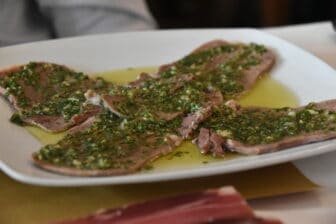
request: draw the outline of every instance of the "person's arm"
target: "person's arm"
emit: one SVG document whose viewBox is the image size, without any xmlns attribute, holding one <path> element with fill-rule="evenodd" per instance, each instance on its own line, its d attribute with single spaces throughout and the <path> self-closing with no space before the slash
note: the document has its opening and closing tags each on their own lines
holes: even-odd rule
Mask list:
<svg viewBox="0 0 336 224">
<path fill-rule="evenodd" d="M 37 1 L 44 16 L 48 17 L 53 27 L 55 37 L 60 37 L 84 35 L 88 34 L 99 33 L 116 32 L 134 30 L 154 29 L 156 27 L 156 23 L 150 14 L 144 0 L 56 0 L 37 0 Z"/>
</svg>

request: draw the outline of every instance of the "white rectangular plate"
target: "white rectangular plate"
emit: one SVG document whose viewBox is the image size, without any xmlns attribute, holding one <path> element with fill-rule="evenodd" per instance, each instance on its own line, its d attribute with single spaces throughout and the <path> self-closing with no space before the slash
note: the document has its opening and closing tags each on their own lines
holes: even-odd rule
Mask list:
<svg viewBox="0 0 336 224">
<path fill-rule="evenodd" d="M 214 39 L 223 39 L 229 41 L 249 43 L 253 42 L 263 44 L 275 51 L 277 55 L 277 63 L 271 74 L 272 78 L 281 82 L 294 92 L 298 97 L 302 105 L 310 102 L 336 98 L 336 74 L 334 70 L 317 58 L 301 49 L 283 40 L 256 30 L 248 29 L 214 29 L 204 30 L 153 31 L 100 35 L 47 41 L 14 46 L 10 47 L 0 48 L 0 68 L 27 63 L 31 61 L 44 61 L 64 64 L 72 68 L 89 73 L 94 73 L 113 69 L 164 64 L 179 59 L 201 44 Z M 63 186 L 95 185 L 149 182 L 190 178 L 234 172 L 272 165 L 329 152 L 336 149 L 336 140 L 328 141 L 296 147 L 278 152 L 262 155 L 237 158 L 232 160 L 208 164 L 201 167 L 186 169 L 172 169 L 165 171 L 154 171 L 150 173 L 137 173 L 129 175 L 105 177 L 72 177 L 55 174 L 39 169 L 32 165 L 31 154 L 40 148 L 41 144 L 24 129 L 14 125 L 8 121 L 11 111 L 6 102 L 1 99 L 0 104 L 0 168 L 11 177 L 22 182 L 39 185 Z"/>
</svg>

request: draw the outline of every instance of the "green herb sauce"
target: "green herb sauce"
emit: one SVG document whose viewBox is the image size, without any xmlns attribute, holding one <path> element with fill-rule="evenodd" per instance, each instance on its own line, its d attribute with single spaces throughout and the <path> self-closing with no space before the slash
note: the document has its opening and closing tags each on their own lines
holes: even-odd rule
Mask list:
<svg viewBox="0 0 336 224">
<path fill-rule="evenodd" d="M 67 121 L 73 116 L 82 112 L 83 110 L 83 103 L 85 100 L 84 94 L 89 88 L 98 91 L 103 91 L 112 88 L 112 86 L 100 78 L 93 80 L 88 78 L 88 76 L 80 72 L 75 72 L 63 66 L 47 63 L 39 63 L 33 62 L 20 67 L 10 72 L 0 79 L 0 85 L 7 90 L 6 94 L 7 96 L 12 95 L 15 97 L 19 111 L 11 120 L 17 123 L 20 121 L 19 117 L 27 117 L 37 115 L 48 115 L 63 116 L 66 121 Z"/>
<path fill-rule="evenodd" d="M 187 56 L 165 70 L 159 72 L 161 79 L 150 79 L 146 81 L 138 88 L 129 87 L 125 86 L 111 90 L 109 94 L 123 96 L 125 100 L 114 105 L 119 112 L 125 116 L 139 116 L 139 114 L 153 114 L 153 111 L 168 112 L 182 112 L 186 114 L 196 111 L 211 99 L 207 93 L 219 91 L 223 96 L 225 100 L 231 99 L 245 90 L 242 84 L 243 69 L 247 69 L 260 63 L 258 58 L 265 50 L 264 46 L 253 44 L 249 45 L 228 45 L 212 48 L 208 50 L 200 51 Z M 223 53 L 230 53 L 234 54 L 233 56 L 217 66 L 209 66 L 215 58 L 215 57 Z"/>
<path fill-rule="evenodd" d="M 297 110 L 291 108 L 267 109 L 243 109 L 237 113 L 230 108 L 231 107 L 223 106 L 217 107 L 213 115 L 201 125 L 204 127 L 209 128 L 226 138 L 237 140 L 249 145 L 264 144 L 275 142 L 287 137 L 297 136 L 301 134 L 314 132 L 315 131 L 336 131 L 336 113 L 329 111 L 317 109 L 313 103 L 301 109 Z"/>
<path fill-rule="evenodd" d="M 166 144 L 165 134 L 170 133 L 175 133 L 182 120 L 182 116 L 171 121 L 166 121 L 162 120 L 152 121 L 140 119 L 128 121 L 115 115 L 108 111 L 103 112 L 105 113 L 100 114 L 96 121 L 87 129 L 81 132 L 66 135 L 63 139 L 56 144 L 44 146 L 40 151 L 35 154 L 36 158 L 56 164 L 83 169 L 95 169 L 126 168 L 133 164 L 132 157 L 136 150 L 147 147 L 148 151 L 159 147 Z M 146 156 L 146 150 L 142 150 L 143 156 Z"/>
<path fill-rule="evenodd" d="M 163 156 L 151 163 L 149 163 L 147 168 L 144 168 L 143 172 L 151 172 L 159 170 L 166 170 L 197 167 L 210 163 L 219 162 L 225 160 L 229 160 L 241 156 L 237 154 L 227 152 L 224 158 L 216 158 L 209 155 L 205 155 L 201 154 L 195 145 L 188 141 L 187 141 L 175 149 L 173 153 Z M 246 94 L 243 95 L 239 101 L 242 105 L 253 105 L 273 107 L 282 107 L 287 106 L 294 107 L 298 105 L 298 100 L 292 92 L 280 83 L 267 76 L 257 82 L 253 89 Z M 103 77 L 105 80 L 122 85 L 134 80 L 139 73 L 144 71 L 152 73 L 158 70 L 154 67 L 146 68 L 136 68 L 121 70 L 115 70 L 97 74 L 96 77 Z M 44 144 L 57 144 L 65 135 L 65 133 L 60 133 L 56 134 L 52 133 L 48 133 L 35 127 L 26 127 L 30 133 L 39 139 Z M 172 156 L 176 154 L 182 156 Z"/>
<path fill-rule="evenodd" d="M 244 45 L 237 44 L 218 47 L 203 51 L 196 52 L 187 56 L 165 70 L 160 70 L 160 79 L 147 79 L 140 87 L 120 86 L 111 85 L 114 88 L 104 88 L 111 95 L 123 97 L 121 103 L 115 103 L 116 110 L 121 113 L 121 118 L 107 111 L 101 114 L 89 128 L 74 134 L 69 134 L 56 144 L 45 146 L 35 154 L 35 158 L 59 165 L 84 169 L 111 169 L 126 168 L 133 164 L 132 156 L 136 150 L 146 147 L 152 150 L 166 144 L 165 136 L 170 133 L 176 134 L 182 122 L 183 115 L 196 111 L 210 100 L 208 93 L 217 91 L 221 92 L 225 100 L 233 98 L 244 90 L 242 83 L 243 70 L 260 63 L 259 56 L 265 51 L 265 47 L 256 44 Z M 69 91 L 71 95 L 62 94 L 60 98 L 53 100 L 51 105 L 47 104 L 42 105 L 49 109 L 39 108 L 37 113 L 61 113 L 66 119 L 80 111 L 83 100 L 83 92 L 78 92 L 78 96 L 73 94 L 77 91 Z M 159 118 L 156 112 L 182 112 L 182 114 L 169 121 Z M 213 60 L 222 53 L 234 54 L 230 58 L 217 66 L 210 66 Z M 145 158 L 148 151 L 142 149 L 141 153 Z M 61 77 L 56 83 L 63 82 Z M 192 79 L 185 77 L 192 74 Z M 99 91 L 100 87 L 92 88 Z M 59 112 L 57 108 L 63 108 Z"/>
</svg>

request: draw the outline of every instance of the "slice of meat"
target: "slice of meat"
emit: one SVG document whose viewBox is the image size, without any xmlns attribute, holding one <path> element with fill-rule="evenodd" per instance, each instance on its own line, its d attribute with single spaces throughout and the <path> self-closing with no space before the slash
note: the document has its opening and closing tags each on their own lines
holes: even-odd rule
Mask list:
<svg viewBox="0 0 336 224">
<path fill-rule="evenodd" d="M 187 139 L 191 138 L 194 132 L 198 127 L 200 123 L 207 119 L 211 114 L 212 109 L 212 105 L 205 107 L 200 109 L 196 112 L 192 114 L 189 115 L 183 119 L 182 126 L 179 130 L 179 132 L 183 138 Z"/>
<path fill-rule="evenodd" d="M 195 74 L 199 74 L 205 71 L 211 71 L 228 63 L 239 61 L 236 65 L 240 66 L 240 70 L 242 70 L 243 76 L 241 82 L 245 89 L 249 89 L 257 79 L 260 76 L 270 70 L 270 68 L 275 64 L 275 56 L 272 51 L 259 45 L 253 44 L 248 45 L 240 43 L 231 43 L 221 40 L 214 40 L 202 45 L 180 60 L 169 64 L 164 65 L 159 68 L 159 74 L 171 73 L 170 75 L 179 75 L 187 73 Z M 191 62 L 191 58 L 196 58 L 195 62 Z"/>
<path fill-rule="evenodd" d="M 210 152 L 211 147 L 210 134 L 210 130 L 205 128 L 200 128 L 199 137 L 193 142 L 196 143 L 199 148 L 201 153 L 204 154 L 206 154 Z"/>
<path fill-rule="evenodd" d="M 211 133 L 210 139 L 212 147 L 211 148 L 212 153 L 213 151 L 214 156 L 219 157 L 223 156 L 224 155 L 224 151 L 223 146 L 225 142 L 222 136 L 219 135 L 215 133 Z"/>
<path fill-rule="evenodd" d="M 201 127 L 203 128 L 200 128 L 199 136 L 193 141 L 199 148 L 201 153 L 204 154 L 212 153 L 215 156 L 220 157 L 224 155 L 224 148 L 223 148 L 225 141 L 223 137 L 213 132 L 206 128 Z"/>
<path fill-rule="evenodd" d="M 0 84 L 3 94 L 10 96 L 11 102 L 14 106 L 14 108 L 18 111 L 31 107 L 35 104 L 50 100 L 50 95 L 55 94 L 57 87 L 49 85 L 49 78 L 53 76 L 55 72 L 62 71 L 70 73 L 75 72 L 65 66 L 48 63 L 40 62 L 32 62 L 26 65 L 14 66 L 0 70 L 0 76 L 1 82 Z M 23 105 L 19 100 L 24 100 L 26 101 Z M 50 94 L 46 94 L 47 91 Z"/>
<path fill-rule="evenodd" d="M 231 151 L 236 152 L 243 154 L 250 155 L 254 155 L 274 152 L 296 146 L 317 142 L 323 141 L 331 139 L 336 138 L 336 132 L 334 131 L 327 133 L 324 131 L 318 131 L 293 137 L 286 137 L 279 141 L 273 143 L 265 144 L 249 145 L 235 140 L 229 139 L 226 142 L 225 147 Z"/>
<path fill-rule="evenodd" d="M 330 100 L 317 103 L 309 104 L 305 106 L 296 108 L 284 108 L 276 109 L 257 107 L 250 107 L 244 108 L 239 106 L 235 103 L 230 102 L 229 106 L 222 106 L 213 112 L 212 116 L 200 125 L 208 128 L 210 133 L 216 133 L 217 137 L 222 139 L 222 149 L 237 152 L 243 154 L 251 155 L 274 152 L 295 146 L 336 138 L 336 100 Z M 204 151 L 202 143 L 204 136 L 202 128 L 196 142 L 203 153 Z M 217 148 L 211 143 L 207 152 L 215 152 Z"/>
<path fill-rule="evenodd" d="M 140 169 L 150 162 L 163 155 L 170 153 L 175 148 L 181 144 L 182 140 L 178 135 L 169 134 L 163 137 L 153 137 L 158 142 L 163 142 L 159 145 L 153 146 L 148 145 L 147 147 L 145 143 L 147 138 L 148 139 L 147 143 L 152 144 L 153 136 L 149 136 L 143 135 L 139 136 L 139 141 L 135 147 L 128 149 L 125 145 L 119 149 L 123 157 L 113 158 L 116 153 L 111 153 L 111 157 L 108 161 L 102 160 L 104 162 L 112 163 L 112 167 L 104 168 L 104 164 L 100 167 L 87 169 L 83 168 L 80 169 L 76 166 L 80 161 L 74 159 L 72 165 L 56 164 L 55 159 L 63 157 L 70 153 L 67 147 L 60 151 L 60 145 L 55 146 L 54 151 L 59 150 L 59 157 L 53 158 L 53 160 L 47 160 L 48 156 L 47 153 L 43 154 L 48 146 L 33 155 L 33 160 L 35 165 L 46 170 L 58 173 L 75 176 L 102 176 L 119 175 L 132 173 Z M 77 137 L 81 137 L 82 131 L 76 129 L 72 131 L 72 135 L 77 135 Z M 82 156 L 87 156 L 86 161 L 90 159 L 86 152 L 84 152 L 78 156 L 83 160 Z M 115 148 L 122 146 L 115 143 L 112 145 L 110 150 L 115 150 Z M 88 122 L 92 123 L 91 118 Z M 41 155 L 45 155 L 44 159 Z M 87 129 L 87 126 L 82 128 Z M 77 148 L 76 150 L 81 150 Z"/>
<path fill-rule="evenodd" d="M 84 176 L 95 176 L 118 175 L 132 173 L 142 168 L 151 161 L 161 156 L 169 153 L 181 143 L 182 139 L 178 136 L 174 134 L 174 130 L 176 121 L 161 120 L 157 124 L 151 120 L 134 119 L 129 121 L 125 118 L 121 118 L 106 110 L 92 118 L 90 118 L 82 124 L 71 129 L 69 133 L 61 140 L 57 143 L 52 145 L 46 145 L 33 155 L 34 164 L 44 169 L 55 172 L 69 175 Z M 180 122 L 182 117 L 178 118 Z"/>
<path fill-rule="evenodd" d="M 231 187 L 224 187 L 216 190 L 209 190 L 202 192 L 191 193 L 173 197 L 160 199 L 139 203 L 127 205 L 120 208 L 103 210 L 87 217 L 66 221 L 56 222 L 55 224 L 121 224 L 170 224 L 174 223 L 183 224 L 204 224 L 208 223 L 227 224 L 267 224 L 265 223 L 281 224 L 281 221 L 268 222 L 260 218 L 255 217 L 254 213 L 245 200 Z"/>
<path fill-rule="evenodd" d="M 10 76 L 10 74 L 13 74 L 20 71 L 22 68 L 22 66 L 12 66 L 11 67 L 0 70 L 0 95 L 5 97 L 11 104 L 16 111 L 20 111 L 23 109 L 19 106 L 18 102 L 17 97 L 9 92 Z M 19 94 L 20 92 L 24 93 L 27 92 L 29 93 L 27 97 L 28 99 L 33 100 L 37 98 L 38 98 L 37 93 L 32 91 L 31 87 L 29 85 L 25 88 L 19 87 L 19 84 L 22 84 L 22 80 L 17 80 L 18 86 L 14 86 L 13 90 L 20 88 Z"/>
<path fill-rule="evenodd" d="M 81 106 L 84 101 L 84 93 L 87 89 L 92 88 L 102 90 L 109 87 L 102 79 L 92 80 L 82 73 L 74 71 L 62 65 L 42 62 L 32 62 L 25 65 L 17 66 L 6 69 L 0 71 L 0 84 L 1 94 L 4 95 L 13 106 L 16 112 L 15 117 L 20 117 L 19 121 L 27 125 L 34 125 L 50 132 L 56 132 L 63 131 L 86 120 L 87 118 L 101 112 L 96 108 L 87 109 Z"/>
</svg>

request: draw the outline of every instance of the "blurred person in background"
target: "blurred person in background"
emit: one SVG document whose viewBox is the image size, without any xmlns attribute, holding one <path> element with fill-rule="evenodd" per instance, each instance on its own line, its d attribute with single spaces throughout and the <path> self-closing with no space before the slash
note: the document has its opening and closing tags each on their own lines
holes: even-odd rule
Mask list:
<svg viewBox="0 0 336 224">
<path fill-rule="evenodd" d="M 12 45 L 25 42 L 29 42 L 57 38 L 84 35 L 98 33 L 116 32 L 134 30 L 154 29 L 157 25 L 149 12 L 146 4 L 144 0 L 0 0 L 0 46 Z"/>
<path fill-rule="evenodd" d="M 177 28 L 206 28 L 241 27 L 263 27 L 323 21 L 336 18 L 336 0 L 330 0 L 317 1 L 313 0 L 188 0 L 72 0 L 0 0 L 0 46 L 47 39 L 91 34 L 160 28 L 164 29 Z"/>
</svg>

